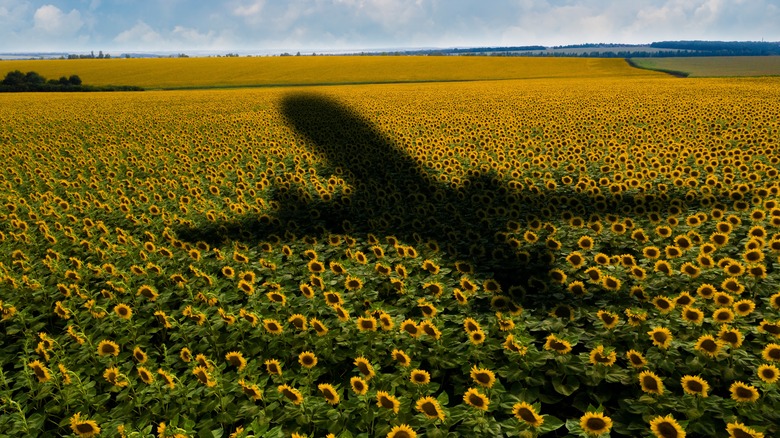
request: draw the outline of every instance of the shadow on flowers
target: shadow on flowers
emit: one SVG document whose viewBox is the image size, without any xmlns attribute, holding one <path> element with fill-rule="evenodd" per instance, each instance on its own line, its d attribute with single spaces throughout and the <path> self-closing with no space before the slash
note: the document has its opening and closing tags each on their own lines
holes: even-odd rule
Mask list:
<svg viewBox="0 0 780 438">
<path fill-rule="evenodd" d="M 298 93 L 287 96 L 282 102 L 281 112 L 298 137 L 294 141 L 306 143 L 315 158 L 317 176 L 335 175 L 343 179 L 350 188 L 321 197 L 307 183 L 308 175 L 297 180 L 292 174 L 280 175 L 285 182 L 272 188 L 272 198 L 279 208 L 265 217 L 249 216 L 234 221 L 207 223 L 201 227 L 179 229 L 177 234 L 190 242 L 203 241 L 215 245 L 236 241 L 249 244 L 267 241 L 271 235 L 307 235 L 325 238 L 332 234 L 347 234 L 357 237 L 372 234 L 384 242 L 385 236 L 395 236 L 401 244 L 425 245 L 435 241 L 445 260 L 466 261 L 479 276 L 496 279 L 505 292 L 527 295 L 537 303 L 543 300 L 561 300 L 548 292 L 554 282 L 548 274 L 555 260 L 565 256 L 560 247 L 561 234 L 571 230 L 557 230 L 547 222 L 571 216 L 584 217 L 583 227 L 572 229 L 574 233 L 587 234 L 588 216 L 599 213 L 602 220 L 608 215 L 635 216 L 639 213 L 657 211 L 664 217 L 673 209 L 684 212 L 701 205 L 701 200 L 673 187 L 665 196 L 643 194 L 641 200 L 625 195 L 595 195 L 573 189 L 574 184 L 539 190 L 515 186 L 483 168 L 468 168 L 468 177 L 457 184 L 439 181 L 437 172 L 424 168 L 403 146 L 381 132 L 368 120 L 335 100 L 316 94 Z M 627 238 L 615 239 L 613 248 L 609 239 L 600 239 L 600 250 L 609 254 L 633 254 L 639 259 L 641 247 Z M 523 232 L 530 228 L 537 231 L 528 240 Z"/>
</svg>

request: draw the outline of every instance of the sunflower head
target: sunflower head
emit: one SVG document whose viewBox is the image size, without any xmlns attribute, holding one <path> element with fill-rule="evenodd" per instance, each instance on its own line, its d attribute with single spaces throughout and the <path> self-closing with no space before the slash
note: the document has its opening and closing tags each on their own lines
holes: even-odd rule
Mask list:
<svg viewBox="0 0 780 438">
<path fill-rule="evenodd" d="M 598 436 L 609 432 L 612 426 L 612 419 L 600 412 L 586 412 L 580 419 L 580 426 L 589 436 Z"/>
</svg>

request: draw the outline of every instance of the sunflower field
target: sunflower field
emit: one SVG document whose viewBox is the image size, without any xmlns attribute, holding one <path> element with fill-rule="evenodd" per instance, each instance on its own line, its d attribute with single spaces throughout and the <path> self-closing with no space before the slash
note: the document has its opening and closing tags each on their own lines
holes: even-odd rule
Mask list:
<svg viewBox="0 0 780 438">
<path fill-rule="evenodd" d="M 0 434 L 5 436 L 138 437 L 418 437 L 499 436 L 770 437 L 780 433 L 780 81 L 774 78 L 682 79 L 651 75 L 434 83 L 78 94 L 0 95 L 0 351 Z"/>
</svg>

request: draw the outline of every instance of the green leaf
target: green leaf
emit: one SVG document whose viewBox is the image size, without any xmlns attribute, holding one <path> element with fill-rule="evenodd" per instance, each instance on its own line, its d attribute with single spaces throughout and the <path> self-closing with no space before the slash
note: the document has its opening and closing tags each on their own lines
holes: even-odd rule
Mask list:
<svg viewBox="0 0 780 438">
<path fill-rule="evenodd" d="M 556 417 L 551 415 L 542 415 L 544 422 L 541 426 L 536 429 L 540 435 L 554 431 L 560 428 L 564 425 L 563 421 Z"/>
</svg>

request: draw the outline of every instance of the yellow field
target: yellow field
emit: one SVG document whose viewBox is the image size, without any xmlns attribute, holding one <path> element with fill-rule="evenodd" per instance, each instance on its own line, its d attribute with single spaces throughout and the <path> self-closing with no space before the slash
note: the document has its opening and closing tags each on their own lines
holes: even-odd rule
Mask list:
<svg viewBox="0 0 780 438">
<path fill-rule="evenodd" d="M 173 86 L 256 81 L 326 81 L 399 79 L 398 70 L 414 78 L 526 75 L 520 80 L 192 90 L 158 90 L 135 93 L 4 93 L 0 102 L 0 436 L 70 437 L 113 436 L 355 437 L 542 436 L 727 436 L 780 436 L 780 82 L 780 78 L 680 79 L 626 68 L 622 61 L 416 58 L 130 60 L 138 85 Z M 97 66 L 91 82 L 128 83 L 106 73 L 126 60 L 76 61 L 61 66 Z M 230 64 L 234 74 L 203 74 Z M 482 71 L 506 63 L 517 70 Z M 25 65 L 60 66 L 56 61 Z"/>
<path fill-rule="evenodd" d="M 630 68 L 623 60 L 612 59 L 539 58 L 460 57 L 320 57 L 199 58 L 14 61 L 0 61 L 1 74 L 11 70 L 34 71 L 49 79 L 76 74 L 88 85 L 130 85 L 148 88 L 189 88 L 271 85 L 326 84 L 445 81 L 505 79 L 636 76 L 651 76 L 657 73 Z"/>
</svg>

